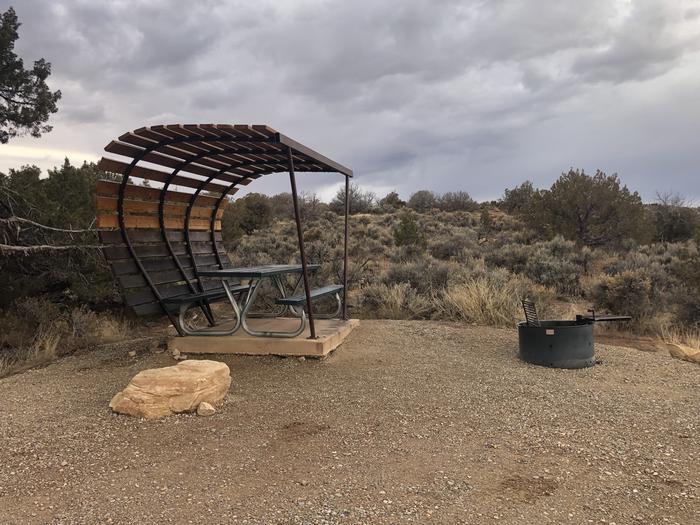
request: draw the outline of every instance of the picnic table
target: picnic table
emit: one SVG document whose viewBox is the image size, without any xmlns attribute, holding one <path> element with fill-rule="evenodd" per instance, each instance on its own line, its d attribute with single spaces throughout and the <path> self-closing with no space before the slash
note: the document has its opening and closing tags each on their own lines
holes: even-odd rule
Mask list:
<svg viewBox="0 0 700 525">
<path fill-rule="evenodd" d="M 307 298 L 304 293 L 296 294 L 302 280 L 303 274 L 303 265 L 283 264 L 250 267 L 204 270 L 198 272 L 200 277 L 220 279 L 222 284 L 237 315 L 237 320 L 232 333 L 236 331 L 239 327 L 252 336 L 271 337 L 294 337 L 302 333 L 306 327 L 307 317 L 304 308 Z M 286 312 L 300 319 L 298 327 L 291 331 L 262 331 L 253 329 L 247 322 L 248 318 L 265 316 L 276 317 L 283 316 Z M 272 312 L 263 313 L 251 311 L 263 283 L 267 280 L 271 282 L 278 291 L 280 296 L 276 301 L 278 308 Z M 328 318 L 337 316 L 340 312 L 341 302 L 338 293 L 343 289 L 343 285 L 331 285 L 311 290 L 311 299 L 335 294 L 338 307 L 335 312 L 321 315 L 315 314 L 317 318 Z M 240 306 L 235 300 L 228 281 L 232 279 L 247 280 L 247 292 L 242 295 Z M 287 285 L 286 275 L 299 275 L 289 295 Z M 309 272 L 316 272 L 321 266 L 317 264 L 310 264 L 306 267 Z"/>
</svg>

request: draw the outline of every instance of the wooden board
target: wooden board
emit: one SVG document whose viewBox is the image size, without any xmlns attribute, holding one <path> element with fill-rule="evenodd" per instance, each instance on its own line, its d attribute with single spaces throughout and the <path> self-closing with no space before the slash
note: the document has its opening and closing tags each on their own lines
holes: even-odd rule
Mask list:
<svg viewBox="0 0 700 525">
<path fill-rule="evenodd" d="M 341 320 L 322 320 L 315 320 L 316 329 L 318 338 L 314 340 L 309 339 L 309 329 L 295 338 L 280 338 L 258 337 L 251 336 L 241 329 L 231 336 L 200 336 L 174 337 L 169 343 L 170 348 L 176 348 L 185 354 L 230 354 L 322 357 L 327 355 L 341 344 L 359 323 L 359 319 Z M 263 330 L 290 330 L 298 325 L 298 319 L 280 318 L 274 319 L 251 319 L 247 322 L 252 329 Z"/>
<path fill-rule="evenodd" d="M 159 218 L 157 216 L 139 215 L 125 215 L 124 220 L 126 228 L 158 229 L 160 226 Z M 118 215 L 106 215 L 102 214 L 97 216 L 96 221 L 97 227 L 101 229 L 114 228 L 119 228 Z M 165 229 L 173 229 L 180 230 L 184 229 L 184 218 L 164 217 Z M 191 219 L 189 224 L 190 230 L 210 230 L 210 221 L 202 219 Z M 215 231 L 221 231 L 221 221 L 217 220 L 215 223 Z"/>
<path fill-rule="evenodd" d="M 130 176 L 164 183 L 169 180 L 171 185 L 178 185 L 196 189 L 201 188 L 208 191 L 222 193 L 226 191 L 229 186 L 186 177 L 178 175 L 171 177 L 171 174 L 165 172 L 139 166 L 134 166 L 130 172 Z M 98 168 L 104 171 L 122 175 L 126 170 L 130 168 L 130 165 L 113 159 L 103 157 L 98 164 Z M 240 177 L 232 181 L 238 181 Z"/>
<path fill-rule="evenodd" d="M 125 214 L 158 214 L 159 210 L 159 203 L 154 201 L 146 201 L 124 200 L 123 207 Z M 100 211 L 107 211 L 116 212 L 118 209 L 118 199 L 104 196 L 96 196 L 96 208 Z M 169 216 L 184 217 L 188 207 L 183 204 L 164 204 L 164 216 Z M 192 207 L 190 214 L 192 218 L 201 218 L 210 219 L 214 209 L 210 207 Z M 216 215 L 218 219 L 222 218 L 224 210 L 219 208 Z"/>
<path fill-rule="evenodd" d="M 125 199 L 132 199 L 158 202 L 161 194 L 161 189 L 136 185 L 134 184 L 127 184 L 125 191 Z M 96 193 L 100 195 L 114 196 L 118 196 L 121 183 L 104 180 L 99 180 L 96 184 Z M 192 194 L 168 190 L 165 199 L 167 201 L 181 202 L 187 204 L 191 201 Z M 213 206 L 217 205 L 219 198 L 200 194 L 195 201 L 195 205 L 200 206 Z M 237 191 L 234 187 L 227 195 L 232 195 Z"/>
</svg>

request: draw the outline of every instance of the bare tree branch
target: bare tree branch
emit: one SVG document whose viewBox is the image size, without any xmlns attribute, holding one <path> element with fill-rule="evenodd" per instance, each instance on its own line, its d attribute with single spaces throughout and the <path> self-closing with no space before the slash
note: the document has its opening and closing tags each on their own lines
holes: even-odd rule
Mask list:
<svg viewBox="0 0 700 525">
<path fill-rule="evenodd" d="M 89 229 L 66 229 L 47 226 L 28 219 L 24 218 L 13 216 L 6 218 L 0 218 L 0 222 L 7 223 L 23 223 L 48 230 L 66 233 L 83 233 L 94 232 L 95 230 L 91 228 Z"/>
<path fill-rule="evenodd" d="M 0 244 L 0 253 L 6 252 L 11 253 L 18 253 L 26 255 L 42 251 L 62 251 L 88 249 L 99 249 L 103 247 L 102 245 L 43 245 L 21 246 L 2 244 Z"/>
</svg>

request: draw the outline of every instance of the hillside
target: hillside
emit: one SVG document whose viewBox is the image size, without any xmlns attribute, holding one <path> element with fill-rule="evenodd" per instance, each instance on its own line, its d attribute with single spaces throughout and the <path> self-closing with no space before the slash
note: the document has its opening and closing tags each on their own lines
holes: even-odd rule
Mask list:
<svg viewBox="0 0 700 525">
<path fill-rule="evenodd" d="M 698 249 L 694 240 L 590 248 L 559 236 L 548 238 L 529 227 L 519 217 L 485 205 L 480 211 L 442 211 L 435 209 L 419 212 L 406 208 L 393 211 L 355 214 L 350 217 L 350 256 L 351 312 L 362 318 L 418 319 L 458 321 L 483 325 L 509 327 L 522 317 L 520 298 L 528 297 L 536 301 L 542 317 L 553 316 L 571 317 L 592 307 L 597 311 L 632 315 L 633 321 L 616 327 L 632 334 L 679 339 L 697 323 L 694 268 L 698 263 Z M 235 263 L 239 265 L 292 262 L 298 257 L 294 222 L 286 219 L 273 219 L 269 225 L 234 239 L 227 237 L 226 246 Z M 305 237 L 309 260 L 324 265 L 318 279 L 322 282 L 339 281 L 342 269 L 342 217 L 327 210 L 306 221 Z"/>
</svg>

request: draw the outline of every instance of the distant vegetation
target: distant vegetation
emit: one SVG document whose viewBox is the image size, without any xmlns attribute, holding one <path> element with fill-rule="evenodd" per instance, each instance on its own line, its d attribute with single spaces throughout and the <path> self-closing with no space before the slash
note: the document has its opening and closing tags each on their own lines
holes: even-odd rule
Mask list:
<svg viewBox="0 0 700 525">
<path fill-rule="evenodd" d="M 632 315 L 634 319 L 629 328 L 638 333 L 659 334 L 670 329 L 700 327 L 700 260 L 697 247 L 700 230 L 699 212 L 674 195 L 660 195 L 654 204 L 644 204 L 639 195 L 622 184 L 617 176 L 598 172 L 592 176 L 576 169 L 563 174 L 549 189 L 537 189 L 529 181 L 506 191 L 499 201 L 478 204 L 464 191 L 439 195 L 428 190 L 416 192 L 405 202 L 394 191 L 382 198 L 351 185 L 352 213 L 351 269 L 354 313 L 361 316 L 453 320 L 509 326 L 521 317 L 519 299 L 528 296 L 535 299 L 544 313 L 570 316 L 593 305 L 597 310 Z M 228 205 L 224 218 L 226 247 L 240 264 L 251 264 L 290 261 L 296 257 L 296 241 L 288 207 L 281 196 L 249 195 Z M 339 279 L 344 190 L 340 190 L 329 206 L 308 195 L 302 200 L 310 258 L 326 265 L 322 280 Z M 262 226 L 245 234 L 243 225 L 255 221 Z"/>
<path fill-rule="evenodd" d="M 510 327 L 521 317 L 519 300 L 525 296 L 536 300 L 542 315 L 571 316 L 593 305 L 597 310 L 634 316 L 628 329 L 636 333 L 656 335 L 700 329 L 700 218 L 697 210 L 677 196 L 662 194 L 651 204 L 645 204 L 614 175 L 566 172 L 548 189 L 536 189 L 529 181 L 506 191 L 499 201 L 476 203 L 465 191 L 442 194 L 419 190 L 404 201 L 394 191 L 382 198 L 351 184 L 350 297 L 352 315 L 377 318 L 446 320 Z M 36 356 L 39 348 L 73 348 L 103 332 L 125 333 L 120 294 L 99 252 L 94 227 L 94 183 L 101 175 L 92 163 L 76 167 L 67 161 L 42 179 L 36 167 L 26 167 L 0 175 L 0 284 L 5 292 L 0 299 L 2 333 L 0 352 L 17 355 L 19 346 Z M 223 218 L 224 243 L 235 264 L 296 262 L 298 253 L 290 193 L 268 196 L 252 192 L 227 204 Z M 299 196 L 309 260 L 324 264 L 318 281 L 340 281 L 342 273 L 343 189 L 327 204 L 311 193 Z M 51 312 L 52 323 L 39 312 Z M 106 312 L 115 320 L 113 326 L 107 321 Z"/>
</svg>

